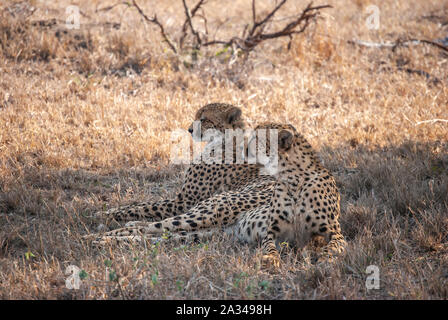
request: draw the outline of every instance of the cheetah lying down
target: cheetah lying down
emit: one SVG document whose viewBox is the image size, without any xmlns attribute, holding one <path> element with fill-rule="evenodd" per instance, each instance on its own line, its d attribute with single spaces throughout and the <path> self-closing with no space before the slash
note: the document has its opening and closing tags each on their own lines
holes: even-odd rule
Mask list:
<svg viewBox="0 0 448 320">
<path fill-rule="evenodd" d="M 264 185 L 274 184 L 274 178 L 267 176 L 260 176 L 258 165 L 243 163 L 225 163 L 224 159 L 211 164 L 203 162 L 191 164 L 186 171 L 181 191 L 172 199 L 140 203 L 111 209 L 105 212 L 97 212 L 95 215 L 118 221 L 133 221 L 137 220 L 158 221 L 185 213 L 194 206 L 207 199 L 226 191 L 244 192 L 245 188 L 257 183 Z M 196 112 L 194 122 L 190 125 L 189 130 L 195 140 L 203 140 L 201 134 L 210 130 L 216 130 L 224 135 L 227 130 L 244 130 L 246 125 L 240 108 L 232 105 L 220 103 L 213 103 L 204 106 Z M 195 122 L 200 124 L 200 131 L 192 130 Z M 262 201 L 261 203 L 251 203 L 251 207 L 266 203 Z M 225 149 L 225 139 L 221 148 Z"/>
<path fill-rule="evenodd" d="M 260 129 L 270 131 L 275 129 L 278 134 L 278 162 L 275 182 L 267 180 L 253 182 L 240 189 L 228 191 L 204 200 L 183 214 L 168 218 L 158 222 L 131 222 L 126 227 L 93 236 L 98 246 L 108 242 L 139 241 L 145 238 L 154 239 L 169 230 L 172 239 L 184 240 L 208 238 L 222 229 L 249 243 L 262 243 L 263 261 L 278 267 L 280 259 L 277 246 L 280 241 L 294 242 L 299 238 L 307 240 L 321 235 L 328 241 L 321 251 L 321 260 L 344 251 L 345 243 L 338 220 L 340 212 L 340 196 L 333 177 L 322 165 L 309 144 L 293 126 L 274 123 L 268 123 L 257 126 L 255 133 Z M 266 137 L 264 142 L 253 133 L 244 151 L 248 159 L 256 158 L 257 143 L 266 145 L 266 152 L 272 144 Z M 269 160 L 265 160 L 257 166 L 270 166 Z"/>
</svg>

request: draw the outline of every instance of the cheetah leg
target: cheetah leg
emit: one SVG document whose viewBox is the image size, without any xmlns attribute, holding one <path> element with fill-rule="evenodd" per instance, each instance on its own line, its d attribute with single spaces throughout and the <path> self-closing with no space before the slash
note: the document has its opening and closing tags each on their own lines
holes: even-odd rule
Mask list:
<svg viewBox="0 0 448 320">
<path fill-rule="evenodd" d="M 196 216 L 200 216 L 204 213 L 214 210 L 219 218 L 225 213 L 227 215 L 238 215 L 242 212 L 246 212 L 255 210 L 259 208 L 264 208 L 269 203 L 273 186 L 272 182 L 268 181 L 248 186 L 247 188 L 240 191 L 229 191 L 212 196 L 196 204 L 193 208 L 189 208 L 187 214 L 192 214 Z M 131 221 L 126 223 L 125 227 L 145 227 L 149 225 L 147 221 Z M 223 217 L 223 222 L 226 223 L 229 218 Z M 178 214 L 184 213 L 183 211 Z"/>
<path fill-rule="evenodd" d="M 262 242 L 262 248 L 263 252 L 262 263 L 263 267 L 271 267 L 278 268 L 280 265 L 280 254 L 277 249 L 276 242 L 280 237 L 281 233 L 292 228 L 292 223 L 294 222 L 293 201 L 289 195 L 286 187 L 282 187 L 282 183 L 278 183 L 276 188 L 272 197 L 267 225 L 266 235 Z"/>
<path fill-rule="evenodd" d="M 284 220 L 278 218 L 278 216 L 273 216 L 271 211 L 271 215 L 266 234 L 262 242 L 262 250 L 263 254 L 262 259 L 262 263 L 263 267 L 270 268 L 278 268 L 280 265 L 280 254 L 277 248 L 276 243 L 280 236 L 281 230 L 286 230 L 291 228 L 291 222 L 284 218 Z"/>
<path fill-rule="evenodd" d="M 148 220 L 146 221 L 159 221 L 176 215 L 189 209 L 183 201 L 179 201 L 179 196 L 173 200 L 164 200 L 153 202 L 145 202 L 133 205 L 130 205 L 111 209 L 104 212 L 98 212 L 94 214 L 97 216 L 104 216 L 109 219 L 113 219 L 117 221 Z"/>
<path fill-rule="evenodd" d="M 173 234 L 167 235 L 166 240 L 167 240 L 175 242 L 198 242 L 211 239 L 214 236 L 220 233 L 220 229 L 212 229 L 212 230 L 193 232 L 184 232 Z M 161 240 L 165 240 L 165 237 L 161 237 Z"/>
<path fill-rule="evenodd" d="M 333 257 L 344 252 L 345 251 L 346 243 L 345 239 L 341 232 L 335 232 L 330 234 L 330 240 L 327 245 L 322 248 L 320 256 L 318 259 L 318 262 L 330 261 L 329 262 L 333 261 Z"/>
<path fill-rule="evenodd" d="M 148 241 L 153 244 L 158 243 L 164 241 L 180 242 L 184 243 L 189 242 L 198 242 L 211 239 L 214 236 L 219 233 L 219 229 L 213 229 L 215 230 L 192 232 L 183 232 L 178 234 L 166 235 L 155 237 L 154 236 L 146 237 L 142 235 L 121 236 L 111 237 L 101 237 L 91 243 L 95 246 L 103 246 L 109 244 L 117 245 L 122 244 L 129 244 L 140 243 L 144 241 Z"/>
<path fill-rule="evenodd" d="M 98 237 L 106 238 L 110 237 L 131 236 L 140 234 L 147 235 L 154 235 L 161 234 L 167 231 L 174 232 L 186 231 L 188 232 L 200 230 L 200 229 L 216 227 L 220 225 L 224 226 L 235 222 L 239 215 L 246 208 L 233 205 L 240 194 L 236 192 L 228 192 L 205 200 L 199 205 L 192 208 L 188 213 L 165 219 L 159 222 L 139 222 L 135 224 L 136 226 L 120 228 L 105 233 L 101 235 L 90 235 L 85 238 Z"/>
<path fill-rule="evenodd" d="M 211 198 L 216 201 L 220 194 L 216 194 L 217 187 L 216 182 L 220 180 L 205 181 L 201 191 L 192 190 L 191 181 L 196 181 L 195 172 L 190 167 L 186 173 L 185 182 L 180 193 L 177 194 L 175 199 L 169 200 L 164 200 L 153 202 L 145 202 L 138 204 L 125 206 L 118 208 L 114 208 L 104 212 L 98 211 L 95 215 L 101 217 L 105 217 L 119 221 L 139 221 L 143 220 L 152 222 L 159 221 L 185 213 L 193 207 L 203 201 Z M 254 185 L 247 186 L 239 195 L 234 191 L 229 191 L 230 195 L 233 199 L 228 198 L 235 204 L 240 205 L 241 201 L 241 196 L 249 194 L 256 196 L 258 194 L 267 194 L 273 186 L 272 181 L 268 179 L 258 182 Z M 263 204 L 267 202 L 266 197 L 259 200 Z"/>
<path fill-rule="evenodd" d="M 156 221 L 161 221 L 165 219 L 185 213 L 195 205 L 210 196 L 210 191 L 205 191 L 201 194 L 194 195 L 187 191 L 189 185 L 185 184 L 184 185 L 181 192 L 177 194 L 175 199 L 170 199 L 153 202 L 145 202 L 138 204 L 112 209 L 105 212 L 97 212 L 96 215 L 101 216 L 105 215 L 108 218 L 120 221 L 133 221 L 137 220 Z"/>
<path fill-rule="evenodd" d="M 216 195 L 203 201 L 191 209 L 187 213 L 168 218 L 158 222 L 134 222 L 126 227 L 114 230 L 98 235 L 94 234 L 85 236 L 85 239 L 104 237 L 130 236 L 142 234 L 147 235 L 154 235 L 161 234 L 166 231 L 172 232 L 189 231 L 196 231 L 202 229 L 229 225 L 234 223 L 242 213 L 259 206 L 267 205 L 270 200 L 270 192 L 271 185 L 266 188 L 257 188 L 242 193 L 239 191 L 231 191 Z"/>
<path fill-rule="evenodd" d="M 93 246 L 97 246 L 98 247 L 108 245 L 130 244 L 139 243 L 144 239 L 142 236 L 138 235 L 132 235 L 130 236 L 109 237 L 107 238 L 96 238 L 98 239 L 92 241 Z M 147 240 L 151 241 L 151 238 Z"/>
<path fill-rule="evenodd" d="M 328 241 L 328 243 L 322 247 L 319 251 L 319 256 L 317 261 L 318 263 L 327 261 L 328 262 L 333 262 L 333 257 L 344 252 L 345 251 L 346 243 L 344 236 L 342 235 L 339 222 L 336 217 L 329 226 L 327 225 L 322 228 L 320 228 L 316 234 L 325 237 Z"/>
<path fill-rule="evenodd" d="M 174 199 L 170 199 L 152 202 L 148 202 L 111 209 L 105 212 L 96 212 L 96 216 L 102 216 L 119 221 L 133 221 L 137 220 L 156 221 L 160 221 L 186 212 L 196 204 L 212 196 L 214 186 L 212 181 L 205 181 L 206 188 L 200 192 L 194 192 L 191 190 L 192 182 L 196 181 L 194 169 L 191 167 L 185 172 L 184 182 L 181 190 Z"/>
<path fill-rule="evenodd" d="M 147 235 L 155 235 L 162 234 L 165 232 L 179 232 L 183 231 L 190 232 L 194 232 L 206 228 L 211 228 L 216 227 L 221 224 L 222 225 L 230 224 L 234 222 L 236 218 L 233 214 L 226 222 L 214 212 L 209 212 L 204 214 L 197 219 L 193 212 L 166 219 L 159 222 L 150 222 L 142 223 L 137 227 L 127 227 L 116 229 L 105 233 L 100 237 L 104 239 L 125 236 L 131 236 L 140 234 Z"/>
<path fill-rule="evenodd" d="M 272 267 L 277 268 L 280 266 L 280 255 L 276 247 L 275 242 L 275 238 L 274 234 L 269 231 L 268 232 L 267 236 L 263 239 L 262 246 L 263 255 L 262 258 L 262 264 L 264 268 L 268 268 Z"/>
</svg>

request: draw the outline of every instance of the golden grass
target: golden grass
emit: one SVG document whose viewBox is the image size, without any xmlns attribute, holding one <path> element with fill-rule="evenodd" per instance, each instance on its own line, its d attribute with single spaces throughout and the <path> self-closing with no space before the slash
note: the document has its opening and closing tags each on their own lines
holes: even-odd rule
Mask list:
<svg viewBox="0 0 448 320">
<path fill-rule="evenodd" d="M 293 40 L 291 49 L 287 50 L 288 39 L 266 42 L 252 52 L 247 63 L 229 65 L 229 55 L 214 56 L 220 48 L 205 49 L 194 67 L 187 67 L 192 58 L 187 52 L 176 58 L 161 41 L 157 28 L 145 24 L 134 9 L 119 7 L 109 11 L 94 12 L 116 2 L 78 0 L 82 13 L 80 30 L 66 30 L 60 22 L 53 26 L 41 26 L 32 22 L 52 19 L 65 20 L 65 9 L 69 2 L 31 3 L 38 9 L 27 19 L 23 18 L 14 1 L 1 2 L 0 30 L 0 298 L 7 299 L 215 298 L 352 299 L 396 298 L 443 299 L 448 298 L 448 122 L 418 122 L 434 119 L 448 119 L 448 55 L 437 48 L 425 45 L 390 49 L 367 49 L 348 44 L 348 40 L 359 39 L 377 42 L 408 38 L 437 39 L 446 37 L 448 5 L 440 1 L 328 1 L 335 9 L 325 10 L 318 22 Z M 182 170 L 169 164 L 170 132 L 179 128 L 188 128 L 196 109 L 209 102 L 224 102 L 239 105 L 252 124 L 267 120 L 290 122 L 305 135 L 337 179 L 342 195 L 342 228 L 349 241 L 348 254 L 331 266 L 314 266 L 305 258 L 291 250 L 285 254 L 283 266 L 276 275 L 258 269 L 259 251 L 224 238 L 200 245 L 163 244 L 156 248 L 117 248 L 93 249 L 80 240 L 80 236 L 95 229 L 102 222 L 90 217 L 95 210 L 127 203 L 173 196 L 181 182 Z M 241 0 L 223 11 L 219 1 L 211 1 L 204 8 L 211 35 L 221 23 L 217 36 L 224 39 L 239 33 L 251 16 L 250 1 Z M 156 11 L 171 37 L 178 38 L 183 14 L 180 1 L 141 1 L 141 6 L 148 15 Z M 70 263 L 79 266 L 90 275 L 79 290 L 66 290 L 64 270 Z M 379 265 L 381 275 L 381 290 L 365 289 L 365 268 L 371 264 Z M 372 3 L 381 9 L 381 26 L 379 30 L 367 30 L 365 7 Z M 307 1 L 292 1 L 277 17 L 286 16 L 306 5 Z M 424 71 L 441 81 L 435 84 L 424 76 L 397 70 L 403 63 L 406 68 Z M 106 281 L 106 259 L 112 263 L 108 269 L 116 272 L 119 281 Z M 259 2 L 258 11 L 261 15 L 274 5 L 272 1 Z M 110 27 L 106 22 L 121 23 L 119 28 Z M 201 31 L 204 25 L 199 18 L 195 23 Z M 442 18 L 424 18 L 432 14 Z"/>
</svg>

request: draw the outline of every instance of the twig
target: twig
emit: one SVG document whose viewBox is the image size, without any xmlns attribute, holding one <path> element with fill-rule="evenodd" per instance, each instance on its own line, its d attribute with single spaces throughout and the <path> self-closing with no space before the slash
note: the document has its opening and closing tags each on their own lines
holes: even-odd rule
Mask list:
<svg viewBox="0 0 448 320">
<path fill-rule="evenodd" d="M 292 37 L 292 35 L 304 32 L 308 26 L 312 18 L 316 17 L 319 13 L 320 10 L 333 7 L 329 5 L 325 5 L 313 7 L 311 1 L 301 13 L 301 14 L 295 17 L 297 18 L 278 31 L 270 33 L 263 33 L 264 30 L 268 22 L 271 21 L 274 16 L 286 2 L 288 0 L 283 0 L 276 5 L 272 11 L 267 14 L 264 18 L 259 21 L 256 20 L 256 7 L 255 0 L 252 0 L 252 13 L 253 25 L 246 35 L 247 25 L 242 34 L 244 38 L 234 37 L 228 40 L 215 40 L 201 44 L 202 46 L 206 46 L 218 44 L 222 44 L 228 46 L 235 44 L 241 49 L 247 52 L 251 50 L 260 43 L 265 40 L 288 36 L 288 37 Z M 298 30 L 295 28 L 302 24 L 301 28 Z"/>
<path fill-rule="evenodd" d="M 186 20 L 183 27 L 183 34 L 179 42 L 181 46 L 182 44 L 186 34 L 186 24 L 187 22 L 189 26 L 191 31 L 195 37 L 196 38 L 196 42 L 195 47 L 198 50 L 201 45 L 202 41 L 200 37 L 198 32 L 194 29 L 192 22 L 192 19 L 197 11 L 205 1 L 206 0 L 199 0 L 199 1 L 196 5 L 191 13 L 187 5 L 185 0 L 183 0 L 183 4 L 185 12 L 186 18 Z"/>
<path fill-rule="evenodd" d="M 421 39 L 423 40 L 413 39 L 409 40 L 409 41 L 418 42 L 429 44 L 435 46 L 444 51 L 448 52 L 448 47 L 441 44 L 433 41 L 427 40 Z"/>
<path fill-rule="evenodd" d="M 125 2 L 119 2 L 117 3 L 109 6 L 103 7 L 105 8 L 98 9 L 98 6 L 95 10 L 95 13 L 103 11 L 109 11 L 116 7 L 120 5 L 125 5 L 129 6 L 129 3 Z"/>
<path fill-rule="evenodd" d="M 355 39 L 353 40 L 348 40 L 348 43 L 353 44 L 354 44 L 366 47 L 382 48 L 383 47 L 393 47 L 397 45 L 394 43 L 381 43 L 371 42 L 360 40 Z"/>
<path fill-rule="evenodd" d="M 249 35 L 253 35 L 258 27 L 262 26 L 263 25 L 269 21 L 281 7 L 285 4 L 287 0 L 282 0 L 271 12 L 267 14 L 265 18 L 261 21 L 256 23 L 255 16 L 253 17 L 254 19 L 254 24 L 252 28 L 249 33 Z M 253 0 L 253 12 L 255 12 L 255 0 Z M 312 4 L 310 3 L 308 6 L 309 6 Z"/>
<path fill-rule="evenodd" d="M 418 125 L 428 123 L 440 122 L 444 122 L 448 123 L 448 119 L 429 119 L 431 120 L 426 120 L 417 122 L 415 125 Z"/>
<path fill-rule="evenodd" d="M 282 0 L 268 13 L 261 20 L 257 21 L 256 1 L 252 0 L 252 28 L 246 23 L 240 39 L 237 35 L 227 40 L 215 39 L 208 42 L 207 20 L 203 14 L 202 17 L 206 26 L 206 33 L 202 38 L 200 33 L 195 29 L 192 21 L 201 7 L 208 1 L 206 0 L 199 0 L 192 10 L 189 9 L 186 0 L 182 0 L 186 18 L 182 27 L 182 32 L 176 47 L 174 43 L 169 38 L 165 31 L 163 26 L 158 20 L 156 15 L 152 18 L 148 17 L 139 6 L 135 0 L 132 0 L 132 5 L 128 2 L 119 2 L 114 5 L 99 9 L 96 11 L 106 11 L 110 10 L 118 5 L 123 4 L 136 8 L 138 12 L 146 21 L 157 25 L 163 38 L 173 52 L 177 53 L 178 47 L 180 51 L 184 48 L 184 43 L 189 28 L 194 37 L 193 47 L 198 50 L 202 47 L 213 46 L 211 45 L 235 46 L 247 53 L 252 50 L 263 41 L 283 37 L 288 37 L 291 39 L 294 34 L 298 34 L 304 32 L 309 25 L 311 20 L 317 16 L 322 9 L 333 7 L 329 5 L 324 5 L 313 7 L 311 1 L 300 14 L 294 15 L 295 19 L 279 30 L 269 33 L 264 33 L 265 28 L 279 10 L 283 7 L 287 0 Z"/>
<path fill-rule="evenodd" d="M 182 30 L 182 35 L 179 40 L 179 47 L 183 49 L 183 46 L 184 40 L 187 35 L 187 29 L 189 25 L 192 28 L 192 23 L 191 21 L 198 11 L 202 5 L 206 3 L 206 0 L 199 0 L 198 2 L 191 11 L 191 14 L 189 13 L 188 8 L 184 0 L 183 1 L 184 7 L 186 15 L 186 19 L 183 25 Z M 198 42 L 198 33 L 196 37 L 196 38 Z M 191 28 L 192 32 L 194 32 L 194 29 L 192 29 Z M 206 21 L 205 17 L 202 18 Z M 200 38 L 199 41 L 201 41 Z"/>
<path fill-rule="evenodd" d="M 428 44 L 435 46 L 444 51 L 448 52 L 448 47 L 434 41 L 420 39 L 398 40 L 394 42 L 379 42 L 381 43 L 375 42 L 371 42 L 360 40 L 355 40 L 357 39 L 353 40 L 349 40 L 348 43 L 353 44 L 354 44 L 366 47 L 377 48 L 388 47 L 394 49 L 399 46 L 419 45 L 423 43 Z"/>
<path fill-rule="evenodd" d="M 398 67 L 397 70 L 404 71 L 408 73 L 409 74 L 416 74 L 420 76 L 424 76 L 427 80 L 430 80 L 433 84 L 437 84 L 441 82 L 437 77 L 433 76 L 427 72 L 422 70 L 415 70 L 410 68 L 406 68 Z"/>
<path fill-rule="evenodd" d="M 133 0 L 132 4 L 138 11 L 141 16 L 148 22 L 156 24 L 159 27 L 161 34 L 165 41 L 175 54 L 177 51 L 174 45 L 170 40 L 166 34 L 164 30 L 164 28 L 162 24 L 157 20 L 157 16 L 155 14 L 153 18 L 149 18 L 142 10 L 137 4 L 135 0 Z"/>
<path fill-rule="evenodd" d="M 256 9 L 255 0 L 252 0 L 252 13 L 253 25 L 255 25 L 256 21 Z"/>
<path fill-rule="evenodd" d="M 403 71 L 409 74 L 415 74 L 421 76 L 423 76 L 433 84 L 436 85 L 442 82 L 441 81 L 441 80 L 425 71 L 408 68 L 398 67 L 395 69 L 391 67 L 384 67 L 379 70 L 380 71 L 385 71 L 390 72 L 399 71 Z"/>
</svg>

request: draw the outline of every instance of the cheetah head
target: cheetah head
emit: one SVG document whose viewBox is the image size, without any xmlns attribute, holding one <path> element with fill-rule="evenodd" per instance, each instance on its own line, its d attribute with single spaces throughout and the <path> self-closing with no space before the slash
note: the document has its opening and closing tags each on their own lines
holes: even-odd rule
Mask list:
<svg viewBox="0 0 448 320">
<path fill-rule="evenodd" d="M 225 129 L 244 129 L 245 125 L 245 122 L 242 117 L 242 112 L 240 108 L 229 104 L 221 103 L 212 103 L 204 106 L 197 111 L 193 122 L 190 126 L 188 130 L 192 135 L 195 141 L 203 141 L 207 131 L 217 131 L 220 133 L 225 134 Z"/>
<path fill-rule="evenodd" d="M 303 137 L 292 125 L 275 123 L 265 123 L 257 126 L 250 136 L 246 148 L 245 146 L 243 157 L 250 163 L 257 163 L 264 166 L 266 173 L 279 175 L 284 171 L 289 170 L 289 164 L 303 162 L 305 158 L 309 156 L 314 157 L 311 147 Z"/>
</svg>

